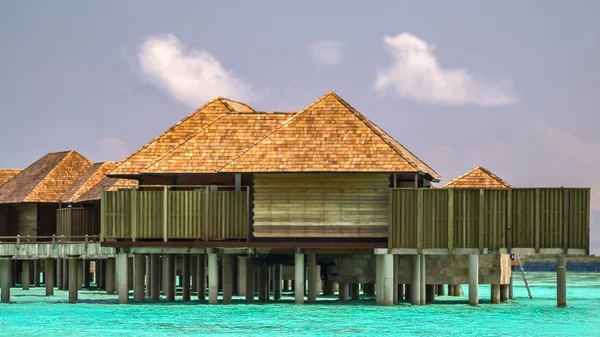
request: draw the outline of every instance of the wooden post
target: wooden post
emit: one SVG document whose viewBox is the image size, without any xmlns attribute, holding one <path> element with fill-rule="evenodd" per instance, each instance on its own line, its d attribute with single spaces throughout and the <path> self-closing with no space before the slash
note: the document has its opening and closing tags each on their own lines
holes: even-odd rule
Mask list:
<svg viewBox="0 0 600 337">
<path fill-rule="evenodd" d="M 48 258 L 50 259 L 46 259 L 45 266 L 45 280 L 46 292 L 46 296 L 53 296 L 54 294 L 54 283 L 55 265 L 55 261 L 56 260 Z"/>
<path fill-rule="evenodd" d="M 569 246 L 569 223 L 568 219 L 569 209 L 569 190 L 563 188 L 563 214 L 562 218 L 563 236 L 563 254 L 567 254 Z"/>
<path fill-rule="evenodd" d="M 423 246 L 423 194 L 423 190 L 418 188 L 417 193 L 417 248 L 420 254 Z"/>
<path fill-rule="evenodd" d="M 104 241 L 105 236 L 106 232 L 106 219 L 107 215 L 106 202 L 106 191 L 104 190 L 104 186 L 102 186 L 101 198 L 100 202 L 101 206 L 100 227 L 101 227 L 100 234 L 100 241 Z"/>
<path fill-rule="evenodd" d="M 295 278 L 294 282 L 295 290 L 295 304 L 304 304 L 304 254 L 297 252 L 295 254 L 295 263 L 294 267 L 295 271 Z"/>
<path fill-rule="evenodd" d="M 145 268 L 146 266 L 145 255 L 141 254 L 135 254 L 134 257 L 134 276 L 133 274 L 134 280 L 134 298 L 136 302 L 141 303 L 145 300 Z"/>
<path fill-rule="evenodd" d="M 232 255 L 226 254 L 222 254 L 221 259 L 222 257 L 222 295 L 223 303 L 227 304 L 231 303 L 233 290 L 233 263 L 232 259 L 233 259 Z"/>
<path fill-rule="evenodd" d="M 168 242 L 168 186 L 164 186 L 163 205 L 163 236 L 164 242 Z"/>
<path fill-rule="evenodd" d="M 191 287 L 190 283 L 191 279 L 191 256 L 188 254 L 184 254 L 182 261 L 182 279 L 181 281 L 183 302 L 187 302 L 191 300 Z"/>
<path fill-rule="evenodd" d="M 69 292 L 69 303 L 76 303 L 78 298 L 78 288 L 79 290 L 78 281 L 78 275 L 77 271 L 78 269 L 79 260 L 73 259 L 68 260 L 70 273 L 69 274 L 69 284 L 68 288 Z"/>
<path fill-rule="evenodd" d="M 541 240 L 540 221 L 540 188 L 536 189 L 535 190 L 535 234 L 534 232 L 535 238 L 535 252 L 538 254 L 541 246 L 541 243 L 540 238 Z"/>
<path fill-rule="evenodd" d="M 133 242 L 135 242 L 137 237 L 137 191 L 138 190 L 135 189 L 131 190 L 131 205 L 130 203 L 131 211 L 131 237 Z"/>
<path fill-rule="evenodd" d="M 557 282 L 557 307 L 567 307 L 566 284 L 566 260 L 565 255 L 559 255 L 556 260 Z"/>
<path fill-rule="evenodd" d="M 480 188 L 479 193 L 479 228 L 478 232 L 479 236 L 478 245 L 480 253 L 483 253 L 483 249 L 485 248 L 485 236 L 484 238 L 485 230 L 485 197 L 484 190 Z"/>
<path fill-rule="evenodd" d="M 206 187 L 205 191 L 204 210 L 204 223 L 203 227 L 204 231 L 204 241 L 207 242 L 209 241 L 209 222 L 208 224 L 209 218 L 209 187 Z"/>
<path fill-rule="evenodd" d="M 507 203 L 506 207 L 507 211 L 506 216 L 506 247 L 508 251 L 508 253 L 510 253 L 512 248 L 512 193 L 511 189 L 507 189 Z"/>
<path fill-rule="evenodd" d="M 449 253 L 451 253 L 453 249 L 454 237 L 454 227 L 453 229 L 454 221 L 454 191 L 453 189 L 449 189 L 447 190 L 448 196 L 448 247 Z"/>
</svg>

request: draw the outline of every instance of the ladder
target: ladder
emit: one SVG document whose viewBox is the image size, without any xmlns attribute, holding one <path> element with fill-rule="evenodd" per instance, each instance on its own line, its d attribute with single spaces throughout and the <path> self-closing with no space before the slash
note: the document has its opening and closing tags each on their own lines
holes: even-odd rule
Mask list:
<svg viewBox="0 0 600 337">
<path fill-rule="evenodd" d="M 530 299 L 533 299 L 531 292 L 525 273 L 523 266 L 521 262 L 520 256 L 517 254 L 515 254 L 515 259 L 517 263 L 519 268 L 524 282 Z"/>
</svg>

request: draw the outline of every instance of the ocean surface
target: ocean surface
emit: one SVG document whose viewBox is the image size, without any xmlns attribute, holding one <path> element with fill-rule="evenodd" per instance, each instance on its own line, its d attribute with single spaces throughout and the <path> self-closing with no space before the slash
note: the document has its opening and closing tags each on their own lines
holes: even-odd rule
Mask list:
<svg viewBox="0 0 600 337">
<path fill-rule="evenodd" d="M 515 299 L 499 305 L 490 305 L 490 286 L 480 286 L 480 307 L 468 306 L 468 287 L 463 285 L 463 297 L 438 296 L 434 304 L 418 307 L 403 303 L 393 307 L 377 307 L 372 299 L 339 303 L 332 297 L 323 298 L 316 304 L 294 305 L 291 293 L 276 303 L 260 304 L 245 304 L 240 297 L 233 304 L 210 306 L 196 301 L 188 304 L 163 302 L 125 305 L 117 305 L 117 296 L 108 296 L 99 291 L 81 291 L 79 304 L 67 304 L 67 291 L 56 291 L 55 297 L 47 298 L 43 287 L 26 291 L 12 288 L 12 304 L 0 304 L 0 336 L 113 336 L 117 335 L 152 336 L 164 335 L 181 336 L 185 335 L 286 336 L 423 336 L 600 336 L 600 273 L 568 273 L 568 308 L 556 308 L 555 273 L 545 272 L 527 272 L 534 299 L 530 301 L 519 273 L 515 274 Z"/>
</svg>

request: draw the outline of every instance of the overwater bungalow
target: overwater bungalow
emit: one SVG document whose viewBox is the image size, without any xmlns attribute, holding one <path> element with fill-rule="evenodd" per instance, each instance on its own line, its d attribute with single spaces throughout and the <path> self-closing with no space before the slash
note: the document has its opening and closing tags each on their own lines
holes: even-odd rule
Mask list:
<svg viewBox="0 0 600 337">
<path fill-rule="evenodd" d="M 586 255 L 589 251 L 589 188 L 496 188 L 492 186 L 440 188 L 428 188 L 441 179 L 437 172 L 332 91 L 298 112 L 260 112 L 241 102 L 216 97 L 129 156 L 108 173 L 109 178 L 135 180 L 139 186 L 113 186 L 101 192 L 100 243 L 71 246 L 69 255 L 47 254 L 44 258 L 65 258 L 74 269 L 81 258 L 106 260 L 100 271 L 110 294 L 117 288 L 120 303 L 128 303 L 130 286 L 137 302 L 161 299 L 161 292 L 169 302 L 175 300 L 176 275 L 180 276 L 183 300 L 190 301 L 192 293 L 211 304 L 231 302 L 235 293 L 248 301 L 280 300 L 282 290 L 293 288 L 295 303 L 315 302 L 319 296 L 337 293 L 340 301 L 375 295 L 377 304 L 389 305 L 406 300 L 415 305 L 425 304 L 444 292 L 444 285 L 469 284 L 469 304 L 479 304 L 478 284 L 492 284 L 492 303 L 506 300 L 511 271 L 508 253 L 555 254 L 560 268 L 566 255 Z M 566 305 L 564 272 L 557 277 L 559 289 L 557 304 Z M 78 279 L 68 275 L 70 300 L 77 301 Z M 480 168 L 473 176 L 488 173 Z"/>
<path fill-rule="evenodd" d="M 501 189 L 514 188 L 512 185 L 485 168 L 481 166 L 478 166 L 473 169 L 458 177 L 452 180 L 443 186 L 443 188 L 466 188 L 489 189 Z"/>
</svg>

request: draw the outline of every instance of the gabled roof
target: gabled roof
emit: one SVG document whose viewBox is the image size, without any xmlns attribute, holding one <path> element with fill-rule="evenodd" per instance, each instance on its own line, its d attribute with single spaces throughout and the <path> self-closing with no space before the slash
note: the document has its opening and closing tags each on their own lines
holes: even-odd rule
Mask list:
<svg viewBox="0 0 600 337">
<path fill-rule="evenodd" d="M 154 139 L 132 154 L 127 158 L 113 170 L 109 174 L 112 176 L 121 176 L 138 175 L 149 165 L 158 158 L 163 156 L 199 130 L 205 127 L 225 113 L 238 112 L 253 112 L 254 110 L 246 104 L 220 97 L 216 97 L 192 114 L 186 117 Z"/>
<path fill-rule="evenodd" d="M 104 162 L 102 163 L 96 163 L 91 166 L 80 176 L 77 179 L 71 188 L 67 192 L 63 194 L 60 200 L 65 203 L 74 202 L 81 196 L 97 184 L 106 177 L 106 173 L 115 168 L 118 162 Z"/>
<path fill-rule="evenodd" d="M 423 172 L 438 180 L 439 175 L 376 125 L 331 91 L 319 99 L 281 125 L 265 138 L 223 167 L 219 172 Z"/>
<path fill-rule="evenodd" d="M 1 186 L 22 171 L 18 169 L 0 169 L 0 186 Z"/>
<path fill-rule="evenodd" d="M 243 152 L 265 137 L 283 122 L 291 117 L 291 113 L 274 113 L 253 112 L 249 113 L 230 113 L 222 115 L 206 126 L 195 133 L 190 137 L 163 156 L 158 158 L 141 173 L 215 173 L 222 167 Z"/>
<path fill-rule="evenodd" d="M 135 180 L 122 179 L 105 177 L 105 178 L 95 185 L 73 202 L 76 203 L 80 203 L 93 201 L 100 200 L 102 194 L 102 190 L 109 191 L 113 191 L 122 188 L 137 186 L 138 182 Z"/>
<path fill-rule="evenodd" d="M 480 166 L 478 166 L 466 173 L 452 180 L 443 186 L 443 188 L 499 188 L 497 189 L 513 188 L 513 186 L 488 170 Z"/>
<path fill-rule="evenodd" d="M 92 164 L 89 160 L 74 151 L 67 151 L 47 154 L 0 187 L 0 203 L 46 202 L 54 203 L 59 201 L 60 197 L 68 190 L 70 189 L 80 175 L 84 173 Z"/>
</svg>

